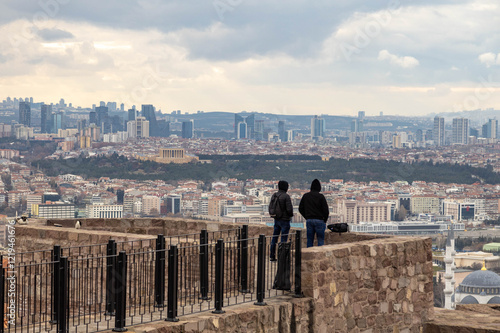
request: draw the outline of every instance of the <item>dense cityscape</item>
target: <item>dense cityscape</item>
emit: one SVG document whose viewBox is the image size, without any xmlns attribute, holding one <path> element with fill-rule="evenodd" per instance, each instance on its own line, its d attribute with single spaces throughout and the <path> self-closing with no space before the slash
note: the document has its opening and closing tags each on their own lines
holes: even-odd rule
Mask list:
<svg viewBox="0 0 500 333">
<path fill-rule="evenodd" d="M 442 116 L 413 118 L 399 117 L 366 117 L 364 111 L 359 111 L 357 117 L 338 117 L 342 122 L 327 116 L 293 116 L 265 114 L 255 112 L 217 113 L 215 120 L 208 111 L 184 115 L 179 109 L 165 115 L 151 105 L 142 105 L 139 111 L 135 106 L 125 112 L 123 103 L 118 108 L 116 102 L 102 102 L 89 108 L 74 107 L 63 100 L 56 104 L 39 103 L 31 99 L 7 98 L 0 104 L 3 122 L 0 126 L 2 165 L 2 211 L 5 216 L 23 215 L 44 218 L 158 216 L 176 215 L 241 223 L 273 223 L 267 212 L 267 205 L 279 179 L 288 177 L 282 159 L 290 159 L 325 161 L 333 159 L 352 160 L 362 159 L 398 162 L 397 170 L 387 170 L 385 179 L 365 177 L 363 182 L 336 177 L 338 170 L 323 170 L 322 188 L 329 201 L 331 221 L 376 226 L 398 221 L 418 221 L 433 224 L 453 221 L 461 225 L 480 225 L 485 221 L 498 221 L 500 190 L 497 178 L 485 178 L 472 174 L 473 183 L 465 178 L 451 183 L 404 178 L 417 169 L 417 164 L 468 166 L 496 173 L 500 170 L 500 145 L 497 138 L 498 123 L 493 110 L 483 112 L 491 117 L 483 123 L 460 117 L 447 121 Z M 40 161 L 53 160 L 58 165 L 70 164 L 69 170 L 77 170 L 78 159 L 118 155 L 128 160 L 149 161 L 165 165 L 166 173 L 177 164 L 186 164 L 186 171 L 192 164 L 205 164 L 207 171 L 214 158 L 269 156 L 276 160 L 266 161 L 279 170 L 271 179 L 239 178 L 229 171 L 230 165 L 202 180 L 178 175 L 167 181 L 146 175 L 142 179 L 116 179 L 103 171 L 99 177 L 89 178 L 81 174 L 46 175 Z M 307 180 L 287 179 L 293 185 L 290 191 L 295 207 L 308 187 Z M 37 143 L 36 153 L 27 148 L 9 149 L 13 146 L 28 147 L 21 142 Z M 296 213 L 292 222 L 302 226 L 304 220 Z"/>
</svg>

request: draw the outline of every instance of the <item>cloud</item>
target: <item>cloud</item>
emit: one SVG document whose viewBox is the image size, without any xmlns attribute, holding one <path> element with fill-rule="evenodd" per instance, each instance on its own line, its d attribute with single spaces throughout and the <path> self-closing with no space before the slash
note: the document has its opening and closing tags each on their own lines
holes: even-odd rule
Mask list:
<svg viewBox="0 0 500 333">
<path fill-rule="evenodd" d="M 415 58 L 410 56 L 400 56 L 394 55 L 390 53 L 386 50 L 381 50 L 383 51 L 380 51 L 378 56 L 378 60 L 382 61 L 389 60 L 390 63 L 397 66 L 404 68 L 411 68 L 415 67 L 419 65 L 419 61 Z"/>
<path fill-rule="evenodd" d="M 499 54 L 495 54 L 491 52 L 486 53 L 480 54 L 478 58 L 481 63 L 485 64 L 488 68 L 492 66 L 493 65 L 500 65 L 500 52 Z"/>
<path fill-rule="evenodd" d="M 38 35 L 45 41 L 52 41 L 68 39 L 74 38 L 74 35 L 70 32 L 55 28 L 53 29 L 42 29 L 38 31 Z"/>
</svg>

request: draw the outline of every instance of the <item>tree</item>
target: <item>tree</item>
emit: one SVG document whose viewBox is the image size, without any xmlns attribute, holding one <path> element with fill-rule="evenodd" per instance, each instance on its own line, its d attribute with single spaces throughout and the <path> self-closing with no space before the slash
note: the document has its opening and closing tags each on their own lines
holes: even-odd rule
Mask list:
<svg viewBox="0 0 500 333">
<path fill-rule="evenodd" d="M 407 216 L 407 212 L 408 212 L 405 207 L 401 205 L 400 208 L 399 212 L 398 210 L 397 213 L 396 220 L 399 221 L 404 221 L 405 217 Z"/>
</svg>

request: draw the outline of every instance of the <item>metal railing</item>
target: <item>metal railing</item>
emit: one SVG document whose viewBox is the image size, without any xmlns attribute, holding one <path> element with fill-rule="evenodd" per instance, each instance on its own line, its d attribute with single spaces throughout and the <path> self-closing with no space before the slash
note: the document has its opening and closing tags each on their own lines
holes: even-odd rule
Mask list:
<svg viewBox="0 0 500 333">
<path fill-rule="evenodd" d="M 180 316 L 206 311 L 219 314 L 224 312 L 224 307 L 249 302 L 264 306 L 266 298 L 282 295 L 287 291 L 273 289 L 273 280 L 278 270 L 278 262 L 268 262 L 271 236 L 261 235 L 257 238 L 248 238 L 248 225 L 222 232 L 210 232 L 203 230 L 198 234 L 169 237 L 159 236 L 153 240 L 118 242 L 111 240 L 106 244 L 62 248 L 56 245 L 51 251 L 38 251 L 43 254 L 35 256 L 33 252 L 21 254 L 26 261 L 0 268 L 0 298 L 4 305 L 4 311 L 0 311 L 0 332 L 57 332 L 82 331 L 91 332 L 107 330 L 124 331 L 129 326 L 160 320 L 177 321 Z M 291 294 L 301 297 L 301 230 L 289 235 L 290 250 L 290 264 Z M 13 310 L 8 307 L 14 303 Z"/>
</svg>

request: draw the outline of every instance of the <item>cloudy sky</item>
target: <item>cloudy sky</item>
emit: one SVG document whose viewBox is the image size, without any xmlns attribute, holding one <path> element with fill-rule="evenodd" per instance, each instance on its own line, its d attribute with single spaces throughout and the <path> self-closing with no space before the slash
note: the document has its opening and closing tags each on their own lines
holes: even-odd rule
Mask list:
<svg viewBox="0 0 500 333">
<path fill-rule="evenodd" d="M 124 103 L 127 109 L 132 105 L 153 104 L 165 112 L 179 109 L 184 112 L 209 111 L 239 112 L 243 110 L 287 114 L 314 114 L 353 115 L 364 109 L 367 115 L 390 114 L 413 115 L 490 108 L 500 109 L 500 6 L 497 0 L 368 1 L 352 0 L 188 0 L 178 1 L 156 0 L 5 0 L 0 2 L 0 98 L 33 96 L 35 101 L 58 102 L 61 97 L 75 105 L 87 107 L 102 100 Z"/>
</svg>

